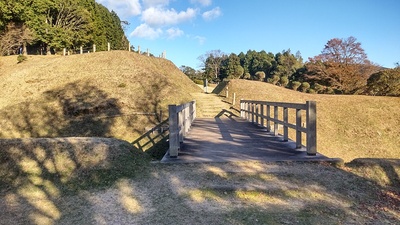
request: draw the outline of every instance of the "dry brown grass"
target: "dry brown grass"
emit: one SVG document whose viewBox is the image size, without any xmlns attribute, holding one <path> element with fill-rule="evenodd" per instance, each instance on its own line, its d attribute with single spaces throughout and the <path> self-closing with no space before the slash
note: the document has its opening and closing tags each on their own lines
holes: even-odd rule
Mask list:
<svg viewBox="0 0 400 225">
<path fill-rule="evenodd" d="M 1 57 L 2 71 L 0 79 L 0 138 L 80 136 L 114 137 L 125 140 L 132 141 L 145 131 L 145 127 L 151 127 L 160 122 L 155 116 L 136 115 L 137 112 L 157 113 L 162 109 L 166 120 L 168 104 L 179 104 L 193 99 L 190 93 L 202 91 L 192 82 L 171 62 L 165 59 L 149 57 L 126 51 L 114 51 L 91 54 L 64 56 L 29 56 L 27 61 L 17 64 L 16 56 Z"/>
<path fill-rule="evenodd" d="M 357 159 L 338 168 L 325 163 L 259 163 L 255 162 L 200 164 L 150 164 L 148 155 L 124 141 L 106 138 L 27 138 L 23 139 L 0 139 L 0 224 L 243 224 L 398 224 L 400 220 L 400 165 L 399 160 L 377 159 Z M 191 100 L 191 92 L 202 91 L 184 76 L 171 62 L 126 52 L 105 52 L 87 55 L 30 57 L 26 62 L 16 64 L 16 57 L 2 57 L 0 61 L 3 65 L 0 77 L 0 137 L 110 136 L 130 140 L 143 133 L 144 127 L 158 123 L 153 117 L 129 115 L 139 110 L 153 111 L 165 108 L 167 104 Z M 319 149 L 324 154 L 349 160 L 366 156 L 381 158 L 398 156 L 395 146 L 399 141 L 399 134 L 393 131 L 399 124 L 399 100 L 394 98 L 374 98 L 362 96 L 325 96 L 304 94 L 259 82 L 231 81 L 230 93 L 237 92 L 237 98 L 258 99 L 277 101 L 303 102 L 307 100 L 316 100 L 318 109 Z M 381 133 L 382 141 L 372 133 L 367 137 L 369 131 Z M 372 145 L 378 151 L 370 154 L 368 145 Z"/>
<path fill-rule="evenodd" d="M 231 94 L 236 93 L 236 99 L 249 99 L 271 101 L 304 103 L 308 100 L 313 100 L 317 102 L 317 131 L 318 151 L 330 157 L 336 157 L 344 159 L 346 161 L 350 161 L 356 158 L 400 158 L 400 151 L 398 143 L 400 143 L 400 98 L 388 97 L 381 97 L 346 95 L 327 95 L 309 94 L 297 92 L 262 82 L 242 80 L 232 80 L 229 84 L 229 91 Z M 235 108 L 239 108 L 239 101 L 237 101 Z M 220 93 L 224 96 L 224 90 Z M 290 137 L 294 140 L 294 136 Z"/>
</svg>

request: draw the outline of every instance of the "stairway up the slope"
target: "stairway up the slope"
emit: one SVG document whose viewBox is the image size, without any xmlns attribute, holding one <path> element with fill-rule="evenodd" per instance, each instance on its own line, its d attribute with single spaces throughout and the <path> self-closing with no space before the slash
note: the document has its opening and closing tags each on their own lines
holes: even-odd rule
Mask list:
<svg viewBox="0 0 400 225">
<path fill-rule="evenodd" d="M 231 106 L 228 102 L 224 101 L 224 99 L 212 93 L 192 93 L 192 95 L 196 101 L 197 111 L 197 117 L 200 118 L 211 118 L 224 116 L 230 116 L 232 115 L 231 110 L 232 112 Z"/>
</svg>

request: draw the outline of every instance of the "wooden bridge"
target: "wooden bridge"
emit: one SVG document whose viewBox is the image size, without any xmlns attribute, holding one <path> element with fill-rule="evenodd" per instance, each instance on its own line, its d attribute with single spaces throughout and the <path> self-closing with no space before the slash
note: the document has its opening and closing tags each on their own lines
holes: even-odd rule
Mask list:
<svg viewBox="0 0 400 225">
<path fill-rule="evenodd" d="M 169 150 L 161 162 L 216 162 L 247 161 L 251 160 L 262 161 L 314 161 L 325 160 L 329 159 L 317 152 L 316 129 L 316 105 L 315 101 L 309 101 L 304 104 L 260 101 L 241 100 L 240 111 L 235 113 L 223 107 L 217 115 L 197 118 L 197 102 L 193 101 L 185 104 L 169 106 Z M 289 139 L 289 134 L 295 136 L 295 140 Z M 212 100 L 208 99 L 207 103 L 212 104 Z"/>
</svg>

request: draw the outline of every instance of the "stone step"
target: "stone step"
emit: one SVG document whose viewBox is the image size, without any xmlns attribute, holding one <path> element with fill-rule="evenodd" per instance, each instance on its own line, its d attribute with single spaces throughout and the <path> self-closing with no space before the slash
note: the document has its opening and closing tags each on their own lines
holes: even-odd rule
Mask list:
<svg viewBox="0 0 400 225">
<path fill-rule="evenodd" d="M 198 93 L 194 93 L 191 95 L 195 98 L 197 106 L 197 115 L 200 119 L 201 117 L 206 118 L 212 118 L 216 116 L 221 116 L 221 112 L 225 110 L 229 110 L 230 108 L 230 104 L 223 102 L 223 99 L 214 94 Z"/>
</svg>

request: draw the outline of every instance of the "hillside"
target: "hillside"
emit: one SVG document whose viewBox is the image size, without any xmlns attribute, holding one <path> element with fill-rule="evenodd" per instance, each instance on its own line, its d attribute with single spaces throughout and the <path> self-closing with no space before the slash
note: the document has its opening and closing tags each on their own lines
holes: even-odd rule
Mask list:
<svg viewBox="0 0 400 225">
<path fill-rule="evenodd" d="M 167 118 L 167 104 L 179 104 L 193 99 L 190 93 L 202 91 L 190 80 L 171 62 L 164 59 L 144 56 L 136 53 L 124 51 L 113 51 L 90 54 L 64 56 L 29 56 L 27 61 L 17 64 L 16 56 L 0 57 L 1 72 L 0 79 L 0 138 L 85 136 L 110 137 L 132 141 L 145 131 L 146 127 L 151 127 Z M 143 115 L 143 113 L 158 113 L 163 110 L 163 119 L 153 115 Z"/>
<path fill-rule="evenodd" d="M 400 164 L 399 159 L 357 159 L 349 163 L 334 166 L 325 162 L 314 163 L 302 162 L 236 162 L 230 163 L 178 164 L 150 163 L 149 154 L 130 142 L 159 120 L 151 115 L 139 115 L 134 113 L 164 111 L 162 121 L 167 117 L 166 105 L 174 103 L 179 103 L 197 98 L 199 108 L 208 109 L 201 112 L 202 116 L 214 116 L 221 106 L 211 95 L 201 94 L 204 98 L 199 97 L 201 90 L 167 60 L 149 57 L 127 52 L 103 52 L 94 54 L 67 56 L 35 56 L 20 64 L 16 64 L 16 57 L 0 57 L 0 224 L 226 224 L 400 224 L 400 182 L 399 178 Z M 399 158 L 399 152 L 396 146 L 400 140 L 398 133 L 400 98 L 379 98 L 360 96 L 332 96 L 303 94 L 260 82 L 241 80 L 234 80 L 229 83 L 229 92 L 236 93 L 238 98 L 301 102 L 312 99 L 317 101 L 319 150 L 324 154 L 349 160 L 362 157 Z M 214 90 L 224 96 L 224 88 L 221 84 Z M 48 138 L 21 138 L 17 137 L 52 137 Z M 129 141 L 112 138 L 96 138 L 110 136 Z"/>
<path fill-rule="evenodd" d="M 318 151 L 328 156 L 342 158 L 346 161 L 350 161 L 355 158 L 400 158 L 400 153 L 398 145 L 400 142 L 400 98 L 390 97 L 380 97 L 345 95 L 322 95 L 302 93 L 261 82 L 244 80 L 232 80 L 228 83 L 230 96 L 236 93 L 236 99 L 248 99 L 272 101 L 305 103 L 308 99 L 317 101 L 317 131 Z M 216 90 L 225 95 L 225 88 L 222 89 L 217 87 Z M 234 107 L 239 108 L 239 100 Z"/>
</svg>

